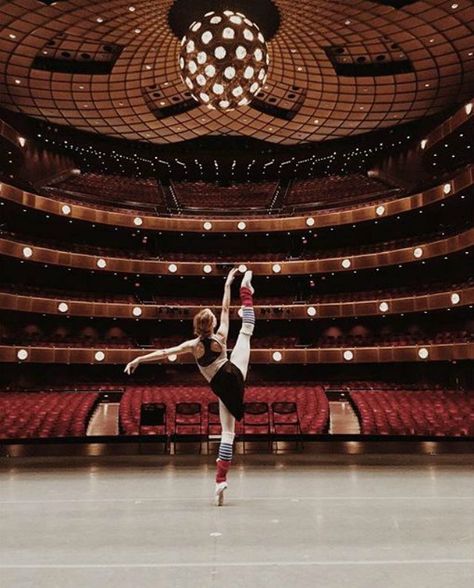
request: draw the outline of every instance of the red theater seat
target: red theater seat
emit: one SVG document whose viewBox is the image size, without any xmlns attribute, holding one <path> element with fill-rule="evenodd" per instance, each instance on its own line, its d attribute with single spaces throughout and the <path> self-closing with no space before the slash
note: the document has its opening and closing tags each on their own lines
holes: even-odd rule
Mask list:
<svg viewBox="0 0 474 588">
<path fill-rule="evenodd" d="M 350 395 L 358 413 L 361 424 L 361 433 L 366 434 L 399 435 L 440 436 L 466 436 L 474 434 L 474 394 L 437 390 L 409 391 L 403 390 L 352 390 Z"/>
</svg>

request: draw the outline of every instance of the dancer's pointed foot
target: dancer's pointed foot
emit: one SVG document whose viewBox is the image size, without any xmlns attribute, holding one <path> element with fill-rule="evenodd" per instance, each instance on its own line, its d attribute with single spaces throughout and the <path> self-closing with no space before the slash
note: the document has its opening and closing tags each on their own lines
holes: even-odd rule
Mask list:
<svg viewBox="0 0 474 588">
<path fill-rule="evenodd" d="M 241 288 L 247 288 L 251 291 L 252 295 L 255 293 L 254 289 L 251 283 L 252 277 L 253 277 L 253 273 L 251 270 L 247 270 L 244 275 L 242 279 Z"/>
<path fill-rule="evenodd" d="M 216 506 L 223 506 L 224 504 L 224 492 L 227 488 L 228 486 L 226 481 L 218 483 L 216 483 L 215 490 L 215 494 L 214 501 Z"/>
</svg>

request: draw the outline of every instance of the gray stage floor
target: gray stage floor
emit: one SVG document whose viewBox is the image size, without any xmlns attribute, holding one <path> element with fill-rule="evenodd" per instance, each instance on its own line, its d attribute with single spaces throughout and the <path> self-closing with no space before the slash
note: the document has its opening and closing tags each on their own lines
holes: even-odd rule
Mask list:
<svg viewBox="0 0 474 588">
<path fill-rule="evenodd" d="M 472 588 L 474 584 L 474 456 L 441 457 L 401 456 L 318 456 L 312 455 L 268 456 L 238 456 L 231 475 L 226 507 L 218 508 L 211 504 L 213 457 L 196 456 L 0 459 L 0 588 L 191 587 L 258 587 L 443 588 Z"/>
</svg>

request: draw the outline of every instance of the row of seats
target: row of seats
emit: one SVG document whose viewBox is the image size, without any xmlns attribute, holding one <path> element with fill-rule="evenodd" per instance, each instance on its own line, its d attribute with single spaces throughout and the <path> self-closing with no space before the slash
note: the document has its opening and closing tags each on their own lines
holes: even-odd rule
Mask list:
<svg viewBox="0 0 474 588">
<path fill-rule="evenodd" d="M 98 398 L 98 393 L 38 392 L 9 392 L 0 394 L 0 438 L 39 438 L 62 437 L 85 437 L 88 422 Z"/>
<path fill-rule="evenodd" d="M 474 286 L 474 277 L 463 282 L 446 284 L 441 281 L 416 288 L 412 287 L 406 287 L 325 294 L 321 293 L 311 293 L 306 296 L 304 302 L 317 303 L 331 303 L 373 300 L 383 300 L 400 297 L 407 297 L 430 294 L 438 292 L 455 291 Z M 75 290 L 65 290 L 58 288 L 44 288 L 22 284 L 1 284 L 0 292 L 8 292 L 34 296 L 67 300 L 92 301 L 106 303 L 116 303 L 139 304 L 143 303 L 137 295 L 106 294 L 99 292 L 82 292 Z M 168 296 L 153 296 L 146 304 L 153 304 L 165 307 L 186 306 L 221 306 L 221 299 L 199 297 L 191 298 L 185 295 L 184 297 Z M 258 296 L 254 302 L 259 305 L 290 305 L 303 302 L 294 296 L 288 295 L 286 296 Z M 232 303 L 239 305 L 237 296 Z"/>
<path fill-rule="evenodd" d="M 236 434 L 326 434 L 329 427 L 329 405 L 325 390 L 347 390 L 361 424 L 361 433 L 367 435 L 470 436 L 474 435 L 474 393 L 445 390 L 439 386 L 388 384 L 381 382 L 358 382 L 307 384 L 276 384 L 269 386 L 249 386 L 245 393 L 245 418 L 236 424 Z M 119 415 L 120 433 L 126 435 L 220 435 L 219 411 L 217 400 L 208 387 L 200 385 L 178 386 L 164 386 L 148 385 L 119 387 L 112 384 L 81 386 L 81 392 L 58 391 L 0 392 L 0 439 L 75 437 L 85 437 L 88 422 L 99 399 L 98 387 L 103 392 L 124 391 L 120 404 Z M 149 425 L 141 423 L 142 407 L 151 404 L 162 408 L 162 424 Z"/>
<path fill-rule="evenodd" d="M 393 190 L 393 187 L 389 187 L 379 179 L 361 174 L 353 174 L 349 175 L 341 176 L 334 175 L 318 178 L 295 181 L 287 194 L 285 204 L 292 205 L 304 203 L 323 202 L 330 205 L 344 203 L 348 203 L 362 196 L 368 196 L 372 194 L 379 194 Z"/>
<path fill-rule="evenodd" d="M 462 343 L 474 342 L 474 332 L 464 330 L 462 331 L 448 331 L 429 334 L 420 332 L 414 333 L 405 332 L 399 333 L 381 334 L 324 336 L 301 339 L 295 336 L 272 336 L 252 337 L 252 349 L 292 349 L 296 347 L 321 348 L 366 347 L 393 346 L 397 347 L 419 345 Z M 47 337 L 40 334 L 18 335 L 14 337 L 2 336 L 0 342 L 5 345 L 43 346 L 50 347 L 58 346 L 73 347 L 102 347 L 106 348 L 139 349 L 130 337 L 111 337 L 107 340 L 94 337 L 55 337 L 51 335 Z M 183 335 L 170 337 L 153 338 L 150 343 L 153 348 L 163 348 L 175 346 L 184 340 Z M 232 349 L 235 342 L 231 338 L 228 342 L 228 348 Z"/>
<path fill-rule="evenodd" d="M 218 434 L 220 429 L 215 396 L 208 387 L 200 386 L 127 386 L 120 405 L 120 428 L 126 435 L 151 434 L 171 434 L 175 433 L 194 434 Z M 329 404 L 322 388 L 318 386 L 280 385 L 271 386 L 250 386 L 246 389 L 245 402 L 250 405 L 256 403 L 262 406 L 248 406 L 244 422 L 236 422 L 236 433 L 249 433 L 253 434 L 275 432 L 274 427 L 275 420 L 281 423 L 276 432 L 292 434 L 298 431 L 292 424 L 295 414 L 293 410 L 286 413 L 284 408 L 275 418 L 275 403 L 293 403 L 301 432 L 307 434 L 327 433 L 329 421 Z M 166 408 L 166 423 L 162 426 L 140 426 L 141 405 L 154 403 L 163 404 Z M 190 407 L 189 411 L 179 409 L 180 403 L 184 403 Z"/>
<path fill-rule="evenodd" d="M 41 246 L 62 251 L 70 251 L 97 256 L 126 258 L 133 259 L 144 259 L 156 261 L 179 261 L 216 263 L 221 262 L 233 263 L 237 261 L 256 262 L 265 262 L 301 259 L 322 259 L 382 252 L 394 250 L 431 242 L 439 239 L 446 238 L 453 234 L 458 234 L 469 226 L 433 231 L 429 233 L 406 238 L 350 247 L 342 247 L 335 249 L 305 251 L 297 258 L 285 253 L 246 253 L 230 255 L 221 254 L 170 252 L 164 252 L 158 255 L 153 255 L 145 249 L 139 249 L 135 250 L 94 246 L 83 244 L 66 243 L 61 241 L 41 239 L 6 231 L 1 232 L 4 238 L 10 238 L 36 246 Z"/>
<path fill-rule="evenodd" d="M 93 200 L 97 197 L 97 201 L 84 198 L 81 194 L 57 185 L 45 186 L 38 190 L 31 186 L 24 189 L 33 193 L 38 192 L 43 195 L 57 199 L 64 203 L 84 205 L 91 208 L 135 215 L 137 211 L 149 211 L 151 207 L 165 215 L 172 213 L 184 216 L 194 216 L 199 213 L 208 213 L 212 211 L 213 216 L 227 215 L 233 211 L 244 210 L 247 216 L 269 215 L 269 209 L 262 206 L 254 207 L 249 207 L 248 202 L 243 206 L 238 198 L 239 204 L 230 207 L 213 205 L 201 206 L 201 199 L 197 199 L 197 204 L 175 210 L 165 206 L 166 199 L 162 197 L 158 203 L 137 202 L 129 203 L 132 196 L 127 200 L 119 201 L 115 199 L 100 201 L 101 194 L 89 195 Z M 298 210 L 320 210 L 325 213 L 346 211 L 367 206 L 369 197 L 371 206 L 376 206 L 407 195 L 408 191 L 397 188 L 392 189 L 385 187 L 382 195 L 372 193 L 372 197 L 368 194 L 362 194 L 341 200 L 336 199 L 328 202 L 315 200 L 313 196 L 299 202 L 288 202 L 282 204 L 278 214 L 293 214 Z M 176 197 L 175 205 L 179 207 L 179 203 Z M 171 189 L 167 187 L 161 188 L 165 191 Z M 265 193 L 265 203 L 269 202 Z M 175 195 L 174 185 L 171 192 Z"/>
<path fill-rule="evenodd" d="M 277 187 L 278 182 L 263 182 L 240 184 L 235 184 L 228 186 L 220 186 L 216 184 L 201 182 L 186 182 L 180 183 L 176 182 L 173 185 L 175 195 L 181 208 L 192 207 L 200 209 L 224 209 L 235 208 L 239 209 L 266 208 L 270 206 L 272 197 Z"/>
<path fill-rule="evenodd" d="M 95 197 L 100 200 L 112 203 L 125 202 L 144 202 L 164 206 L 163 196 L 156 180 L 152 178 L 147 178 L 141 179 L 115 175 L 104 175 L 93 173 L 83 173 L 79 174 L 73 174 L 52 186 L 57 191 L 62 191 L 80 193 Z"/>
<path fill-rule="evenodd" d="M 187 208 L 223 210 L 230 209 L 250 209 L 255 208 L 268 209 L 278 184 L 277 182 L 253 182 L 234 184 L 225 186 L 199 181 L 194 182 L 177 182 L 172 185 L 173 192 L 176 196 L 178 207 L 184 210 Z M 91 196 L 107 203 L 116 204 L 122 202 L 152 203 L 165 207 L 165 202 L 157 182 L 153 177 L 144 179 L 113 175 L 105 175 L 94 173 L 73 174 L 47 187 L 51 191 L 58 193 L 62 191 Z M 360 174 L 352 174 L 343 176 L 330 176 L 294 181 L 287 192 L 284 205 L 289 207 L 300 204 L 321 203 L 338 206 L 355 202 L 362 197 L 389 193 L 395 189 L 376 178 Z"/>
<path fill-rule="evenodd" d="M 352 390 L 350 395 L 359 417 L 362 434 L 389 435 L 468 436 L 474 435 L 474 394 L 436 390 L 410 391 L 402 390 Z"/>
</svg>

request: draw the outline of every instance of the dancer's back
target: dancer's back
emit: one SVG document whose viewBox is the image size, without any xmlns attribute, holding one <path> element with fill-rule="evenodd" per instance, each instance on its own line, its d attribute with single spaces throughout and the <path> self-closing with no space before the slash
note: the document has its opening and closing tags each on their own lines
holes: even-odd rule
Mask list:
<svg viewBox="0 0 474 588">
<path fill-rule="evenodd" d="M 227 349 L 224 339 L 213 334 L 209 336 L 198 338 L 194 347 L 194 354 L 199 370 L 208 382 L 210 382 L 214 376 L 227 361 Z"/>
</svg>

